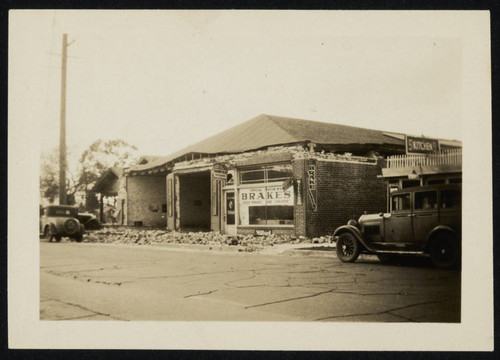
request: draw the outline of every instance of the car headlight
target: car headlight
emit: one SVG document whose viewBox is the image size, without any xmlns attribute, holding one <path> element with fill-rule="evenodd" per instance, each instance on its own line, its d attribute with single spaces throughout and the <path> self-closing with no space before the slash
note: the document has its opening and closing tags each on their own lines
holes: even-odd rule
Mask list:
<svg viewBox="0 0 500 360">
<path fill-rule="evenodd" d="M 359 228 L 359 225 L 357 221 L 352 219 L 348 221 L 347 225 L 357 227 L 355 228 Z"/>
</svg>

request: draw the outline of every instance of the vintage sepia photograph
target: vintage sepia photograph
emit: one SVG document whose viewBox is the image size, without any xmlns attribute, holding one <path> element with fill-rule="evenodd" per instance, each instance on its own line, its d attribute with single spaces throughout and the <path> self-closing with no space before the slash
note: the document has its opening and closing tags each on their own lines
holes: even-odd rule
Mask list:
<svg viewBox="0 0 500 360">
<path fill-rule="evenodd" d="M 11 10 L 9 16 L 9 299 L 9 344 L 15 348 L 98 348 L 356 350 L 492 350 L 493 345 L 491 163 L 491 96 L 489 12 L 485 11 L 397 11 L 61 10 Z"/>
</svg>

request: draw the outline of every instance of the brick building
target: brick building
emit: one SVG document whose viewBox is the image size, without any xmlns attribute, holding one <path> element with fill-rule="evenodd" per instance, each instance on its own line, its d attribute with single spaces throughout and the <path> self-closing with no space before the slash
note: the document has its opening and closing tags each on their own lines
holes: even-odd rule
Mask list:
<svg viewBox="0 0 500 360">
<path fill-rule="evenodd" d="M 219 231 L 230 234 L 256 234 L 267 232 L 309 236 L 328 234 L 351 218 L 357 218 L 365 211 L 375 213 L 386 209 L 386 182 L 380 176 L 387 156 L 405 153 L 405 143 L 399 134 L 326 123 L 264 115 L 255 118 L 168 156 L 147 158 L 125 172 L 126 202 L 125 224 L 164 227 L 172 230 Z"/>
</svg>

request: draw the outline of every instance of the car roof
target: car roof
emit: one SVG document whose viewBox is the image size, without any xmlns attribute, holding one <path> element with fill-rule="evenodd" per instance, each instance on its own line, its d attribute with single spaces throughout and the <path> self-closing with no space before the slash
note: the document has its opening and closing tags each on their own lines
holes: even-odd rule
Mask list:
<svg viewBox="0 0 500 360">
<path fill-rule="evenodd" d="M 45 208 L 55 208 L 72 209 L 77 209 L 77 207 L 76 206 L 66 205 L 49 205 L 44 207 Z"/>
</svg>

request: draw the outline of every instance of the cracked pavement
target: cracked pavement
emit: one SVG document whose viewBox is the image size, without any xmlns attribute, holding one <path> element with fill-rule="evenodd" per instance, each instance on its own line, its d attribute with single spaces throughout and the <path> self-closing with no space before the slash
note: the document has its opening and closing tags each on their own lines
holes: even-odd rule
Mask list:
<svg viewBox="0 0 500 360">
<path fill-rule="evenodd" d="M 174 321 L 355 321 L 378 322 L 460 322 L 460 271 L 442 270 L 430 267 L 424 259 L 409 259 L 402 265 L 383 265 L 373 256 L 363 256 L 354 264 L 344 264 L 334 257 L 312 256 L 309 251 L 306 256 L 272 255 L 253 253 L 225 253 L 209 251 L 173 251 L 164 247 L 107 245 L 65 242 L 57 243 L 40 242 L 40 320 L 109 320 L 120 321 L 143 320 Z"/>
</svg>

